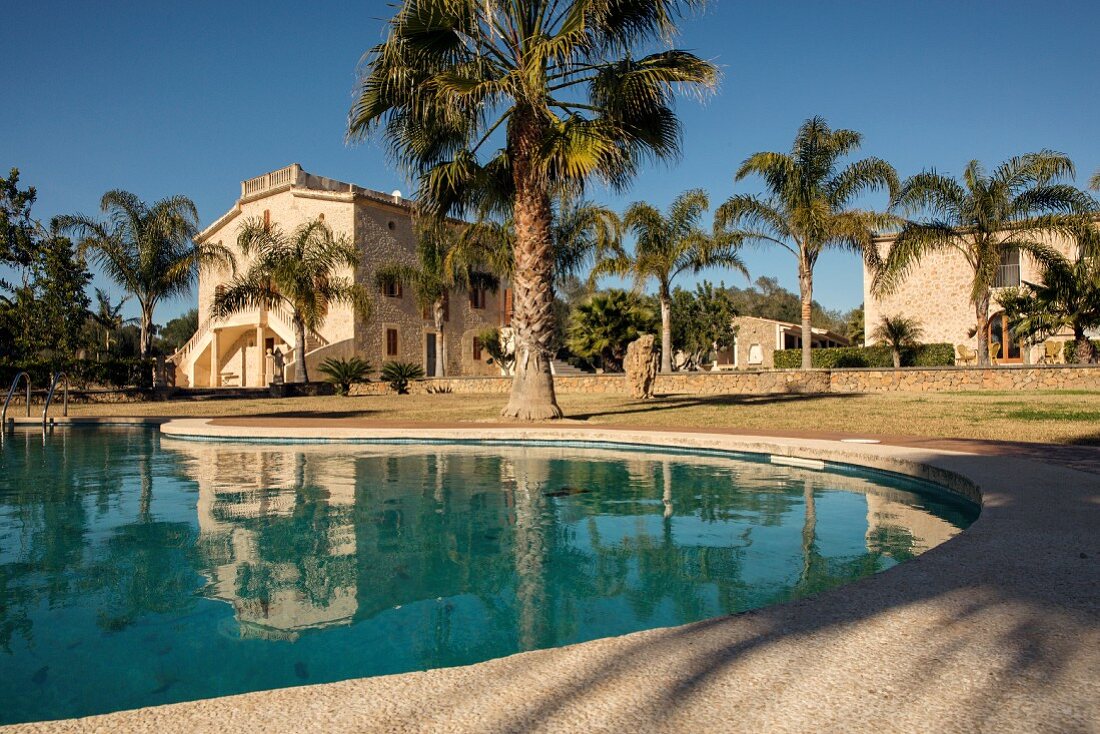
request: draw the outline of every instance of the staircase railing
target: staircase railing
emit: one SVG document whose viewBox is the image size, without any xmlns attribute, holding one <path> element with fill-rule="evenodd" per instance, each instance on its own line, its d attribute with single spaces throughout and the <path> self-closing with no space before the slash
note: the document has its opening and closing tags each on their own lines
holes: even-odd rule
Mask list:
<svg viewBox="0 0 1100 734">
<path fill-rule="evenodd" d="M 26 390 L 26 415 L 30 418 L 31 404 L 31 382 L 27 372 L 21 371 L 15 377 L 8 391 L 0 416 L 0 426 L 6 425 L 6 416 L 10 403 L 15 391 L 19 384 L 20 379 L 25 380 Z"/>
<path fill-rule="evenodd" d="M 296 340 L 297 336 L 292 313 L 284 305 L 280 304 L 268 310 L 269 317 L 272 316 L 292 334 Z M 307 330 L 307 340 L 312 339 L 317 343 L 317 348 L 329 345 L 329 341 L 314 330 Z"/>
<path fill-rule="evenodd" d="M 207 319 L 199 328 L 191 338 L 174 353 L 170 359 L 178 365 L 187 357 L 197 344 L 210 330 L 214 323 L 214 319 Z"/>
<path fill-rule="evenodd" d="M 47 415 L 58 385 L 61 380 L 64 379 L 63 404 L 63 416 L 68 416 L 68 409 L 70 382 L 66 373 L 59 372 L 54 374 L 45 402 L 42 414 L 42 423 L 44 430 L 47 425 Z"/>
</svg>

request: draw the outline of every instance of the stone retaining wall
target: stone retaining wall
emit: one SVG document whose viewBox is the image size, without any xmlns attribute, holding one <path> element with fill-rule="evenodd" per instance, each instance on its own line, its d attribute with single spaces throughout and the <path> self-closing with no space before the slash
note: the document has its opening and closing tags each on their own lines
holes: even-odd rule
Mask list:
<svg viewBox="0 0 1100 734">
<path fill-rule="evenodd" d="M 900 369 L 852 369 L 780 370 L 708 372 L 680 372 L 658 375 L 655 389 L 657 394 L 738 394 L 903 392 L 945 392 L 979 390 L 1062 390 L 1067 389 L 1100 390 L 1100 366 L 1055 365 L 1042 366 L 906 368 Z M 457 377 L 420 380 L 410 384 L 410 393 L 505 394 L 511 389 L 511 377 Z M 572 375 L 555 377 L 555 386 L 559 393 L 627 394 L 628 388 L 624 374 L 605 375 Z M 389 392 L 388 385 L 373 382 L 353 387 L 352 395 L 377 395 Z"/>
</svg>

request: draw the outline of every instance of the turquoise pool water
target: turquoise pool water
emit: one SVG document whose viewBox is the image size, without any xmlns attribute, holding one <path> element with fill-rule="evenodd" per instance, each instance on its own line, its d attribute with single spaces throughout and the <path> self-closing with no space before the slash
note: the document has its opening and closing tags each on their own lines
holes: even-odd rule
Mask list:
<svg viewBox="0 0 1100 734">
<path fill-rule="evenodd" d="M 887 568 L 949 538 L 972 521 L 978 509 L 920 482 L 882 473 L 804 470 L 726 456 L 552 446 L 390 445 L 287 445 L 180 441 L 137 428 L 8 434 L 0 459 L 0 723 L 60 718 L 271 688 L 472 663 L 525 650 L 555 646 L 742 611 L 816 592 Z"/>
</svg>

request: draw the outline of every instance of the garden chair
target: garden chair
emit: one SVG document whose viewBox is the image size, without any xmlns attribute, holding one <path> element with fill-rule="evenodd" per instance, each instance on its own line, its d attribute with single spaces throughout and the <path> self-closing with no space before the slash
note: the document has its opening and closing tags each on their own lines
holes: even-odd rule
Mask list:
<svg viewBox="0 0 1100 734">
<path fill-rule="evenodd" d="M 977 352 L 964 344 L 956 344 L 957 363 L 964 365 L 977 364 Z"/>
<path fill-rule="evenodd" d="M 1044 342 L 1044 353 L 1040 361 L 1041 364 L 1055 364 L 1059 363 L 1062 356 L 1064 346 L 1061 342 L 1057 342 L 1052 340 L 1048 340 Z"/>
</svg>

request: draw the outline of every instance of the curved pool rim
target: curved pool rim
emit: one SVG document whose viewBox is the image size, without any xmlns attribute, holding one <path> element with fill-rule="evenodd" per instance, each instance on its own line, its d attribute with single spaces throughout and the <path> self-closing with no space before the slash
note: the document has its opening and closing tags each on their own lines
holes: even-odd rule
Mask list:
<svg viewBox="0 0 1100 734">
<path fill-rule="evenodd" d="M 468 666 L 242 694 L 65 721 L 15 726 L 22 731 L 69 731 L 90 729 L 234 732 L 280 729 L 421 731 L 435 727 L 461 731 L 632 729 L 639 731 L 797 731 L 813 724 L 818 730 L 880 732 L 883 719 L 899 730 L 1031 730 L 1041 722 L 1050 729 L 1087 730 L 1100 716 L 1094 673 L 1100 664 L 1100 627 L 1097 623 L 1096 577 L 1082 573 L 1100 552 L 1100 475 L 1030 459 L 884 444 L 851 444 L 833 440 L 583 427 L 535 427 L 369 428 L 347 426 L 233 425 L 231 420 L 173 420 L 162 428 L 166 436 L 225 440 L 342 441 L 357 438 L 480 438 L 557 439 L 719 449 L 855 465 L 926 479 L 981 504 L 981 514 L 960 535 L 891 570 L 813 596 L 738 615 L 514 655 Z M 1036 685 L 1034 673 L 1022 665 L 1039 635 L 1058 646 L 1058 685 Z M 1014 643 L 1025 624 L 1029 635 Z"/>
<path fill-rule="evenodd" d="M 672 432 L 611 428 L 536 426 L 517 425 L 513 427 L 471 425 L 453 428 L 329 427 L 272 427 L 229 423 L 224 419 L 174 419 L 160 425 L 162 435 L 174 439 L 234 443 L 265 443 L 279 445 L 424 445 L 543 446 L 585 449 L 653 450 L 675 454 L 713 455 L 748 461 L 760 461 L 806 469 L 827 471 L 877 473 L 915 478 L 972 503 L 978 517 L 984 505 L 980 484 L 963 474 L 938 468 L 923 462 L 883 456 L 878 443 L 855 443 L 700 432 Z M 964 455 L 960 452 L 936 451 L 944 455 Z"/>
</svg>

